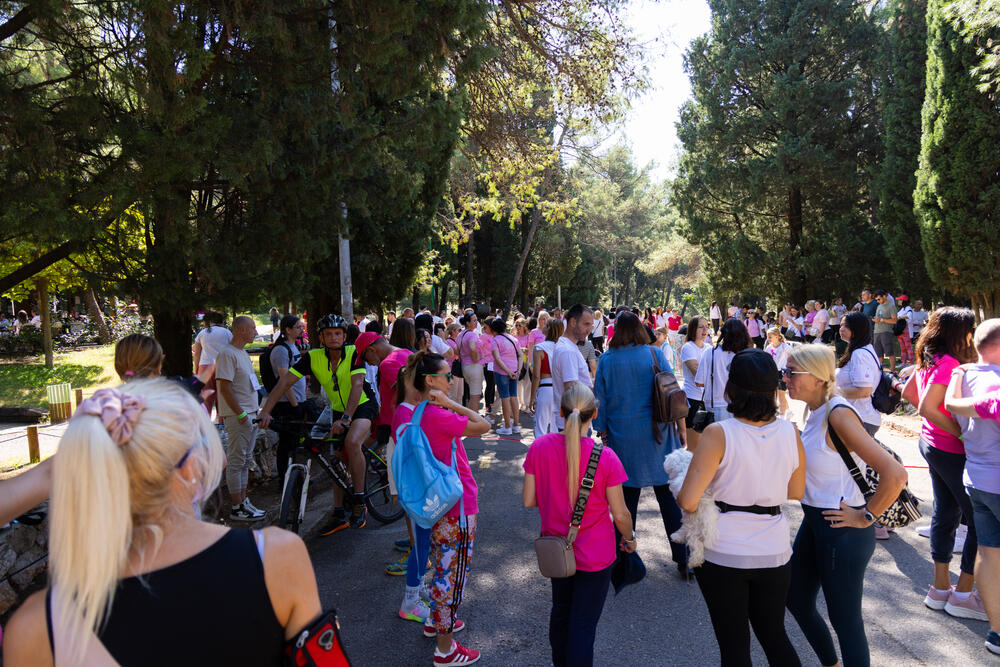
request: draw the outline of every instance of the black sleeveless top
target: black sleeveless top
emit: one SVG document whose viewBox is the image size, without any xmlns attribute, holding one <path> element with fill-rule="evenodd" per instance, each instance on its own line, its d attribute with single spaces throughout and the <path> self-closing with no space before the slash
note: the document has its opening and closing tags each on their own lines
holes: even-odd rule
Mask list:
<svg viewBox="0 0 1000 667">
<path fill-rule="evenodd" d="M 97 637 L 119 665 L 209 667 L 236 665 L 247 667 L 281 665 L 283 660 L 284 630 L 275 615 L 265 583 L 263 566 L 253 532 L 246 529 L 230 529 L 223 537 L 203 551 L 181 562 L 143 575 L 120 580 L 108 620 Z M 52 645 L 52 632 L 50 624 L 48 636 Z"/>
</svg>

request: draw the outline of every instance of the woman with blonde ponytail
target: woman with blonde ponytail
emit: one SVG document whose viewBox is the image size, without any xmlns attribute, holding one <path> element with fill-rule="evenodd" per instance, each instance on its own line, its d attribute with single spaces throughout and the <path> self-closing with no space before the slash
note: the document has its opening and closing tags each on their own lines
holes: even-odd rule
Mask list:
<svg viewBox="0 0 1000 667">
<path fill-rule="evenodd" d="M 6 665 L 219 665 L 280 665 L 285 644 L 321 612 L 314 574 L 303 542 L 297 536 L 276 528 L 252 531 L 205 523 L 198 518 L 200 502 L 218 486 L 224 459 L 217 432 L 194 398 L 176 384 L 162 379 L 139 379 L 117 389 L 102 389 L 81 404 L 63 436 L 54 467 L 50 517 L 50 588 L 28 598 L 9 623 L 3 658 Z M 211 627 L 218 641 L 197 644 L 163 639 L 183 637 L 192 628 Z M 212 604 L 191 604 L 197 600 L 212 600 Z"/>
<path fill-rule="evenodd" d="M 636 544 L 631 516 L 625 504 L 622 483 L 628 479 L 623 466 L 611 448 L 603 448 L 583 517 L 573 548 L 576 561 L 576 572 L 572 577 L 552 579 L 553 597 L 549 633 L 553 665 L 592 665 L 596 628 L 606 597 L 616 556 L 615 527 L 623 536 L 620 546 L 626 552 L 634 552 Z M 591 390 L 580 382 L 573 382 L 563 391 L 560 412 L 565 421 L 564 433 L 549 433 L 535 440 L 529 448 L 524 464 L 525 473 L 522 499 L 525 507 L 538 507 L 541 520 L 541 535 L 567 535 L 581 483 L 595 444 L 591 438 L 584 437 L 599 408 Z"/>
<path fill-rule="evenodd" d="M 823 344 L 807 344 L 791 349 L 783 374 L 790 397 L 807 404 L 806 421 L 801 435 L 806 461 L 806 483 L 801 501 L 804 517 L 794 541 L 791 562 L 791 578 L 787 606 L 823 665 L 838 665 L 838 658 L 828 626 L 816 607 L 817 594 L 822 587 L 830 620 L 837 635 L 843 665 L 869 665 L 870 659 L 862 612 L 864 574 L 875 547 L 874 521 L 894 502 L 907 480 L 905 469 L 870 436 L 855 406 L 841 395 L 835 395 L 837 376 L 833 350 Z M 836 448 L 832 434 L 841 441 L 860 470 L 866 470 L 866 463 L 878 472 L 880 480 L 875 494 L 866 500 Z"/>
</svg>

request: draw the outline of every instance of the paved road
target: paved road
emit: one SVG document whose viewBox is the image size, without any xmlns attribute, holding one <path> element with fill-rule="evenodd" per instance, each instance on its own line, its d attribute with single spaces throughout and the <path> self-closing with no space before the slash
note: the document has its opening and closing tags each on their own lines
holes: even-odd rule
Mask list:
<svg viewBox="0 0 1000 667">
<path fill-rule="evenodd" d="M 550 584 L 537 573 L 532 543 L 538 529 L 537 512 L 520 507 L 521 466 L 530 438 L 517 441 L 490 436 L 465 441 L 480 489 L 479 533 L 462 614 L 469 628 L 457 638 L 484 653 L 480 664 L 513 666 L 550 664 L 547 637 Z M 643 493 L 638 520 L 639 549 L 649 571 L 645 580 L 608 600 L 596 637 L 596 665 L 717 665 L 719 655 L 706 608 L 696 584 L 686 584 L 676 575 L 651 490 Z M 434 641 L 422 637 L 420 625 L 395 617 L 404 587 L 403 579 L 384 575 L 381 568 L 393 558 L 392 542 L 406 535 L 403 523 L 377 527 L 372 520 L 367 528 L 308 541 L 324 605 L 339 609 L 345 643 L 356 666 L 398 666 L 430 664 Z M 983 647 L 986 623 L 960 620 L 926 608 L 921 602 L 932 577 L 928 542 L 908 527 L 878 546 L 867 573 L 864 612 L 874 665 L 999 665 L 1000 661 Z M 897 451 L 909 468 L 912 490 L 924 500 L 925 523 L 929 522 L 931 485 L 915 440 L 885 427 L 878 437 Z M 790 615 L 786 626 L 805 665 L 819 663 Z M 802 517 L 797 503 L 787 507 L 795 531 Z M 766 664 L 762 650 L 754 643 L 754 664 Z M 957 554 L 952 569 L 957 577 Z"/>
</svg>

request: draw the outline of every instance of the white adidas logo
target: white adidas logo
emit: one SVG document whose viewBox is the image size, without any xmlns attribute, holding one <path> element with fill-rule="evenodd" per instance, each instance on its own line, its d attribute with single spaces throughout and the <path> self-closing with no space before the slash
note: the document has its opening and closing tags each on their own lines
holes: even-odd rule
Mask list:
<svg viewBox="0 0 1000 667">
<path fill-rule="evenodd" d="M 435 513 L 440 506 L 441 502 L 439 496 L 435 494 L 434 498 L 427 498 L 423 507 L 423 512 L 430 514 Z"/>
</svg>

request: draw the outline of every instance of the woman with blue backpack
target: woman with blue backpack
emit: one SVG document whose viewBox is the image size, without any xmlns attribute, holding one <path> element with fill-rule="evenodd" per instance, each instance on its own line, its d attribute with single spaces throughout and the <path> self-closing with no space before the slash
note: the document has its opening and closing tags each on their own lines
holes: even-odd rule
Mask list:
<svg viewBox="0 0 1000 667">
<path fill-rule="evenodd" d="M 403 606 L 418 603 L 422 566 L 428 559 L 428 543 L 435 574 L 430 596 L 430 615 L 424 623 L 424 635 L 438 639 L 433 664 L 439 666 L 466 665 L 478 661 L 480 652 L 463 646 L 453 640 L 453 634 L 466 626 L 457 616 L 467 576 L 475 538 L 478 490 L 461 437 L 483 435 L 489 431 L 490 423 L 477 412 L 462 406 L 449 398 L 448 391 L 452 377 L 450 364 L 440 355 L 430 352 L 418 352 L 410 357 L 400 376 L 402 397 L 394 415 L 392 429 L 397 435 L 397 448 L 392 461 L 403 452 L 406 429 L 420 428 L 435 458 L 447 466 L 455 465 L 462 486 L 460 498 L 429 530 L 421 528 L 416 516 L 415 542 L 407 575 L 407 591 Z M 402 499 L 407 477 L 416 478 L 422 471 L 393 469 Z M 409 401 L 418 397 L 406 394 L 407 384 L 419 396 L 418 405 Z M 428 498 L 428 506 L 438 498 Z"/>
</svg>

